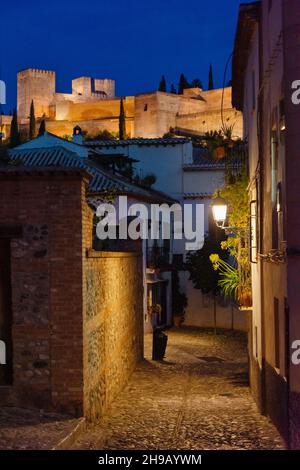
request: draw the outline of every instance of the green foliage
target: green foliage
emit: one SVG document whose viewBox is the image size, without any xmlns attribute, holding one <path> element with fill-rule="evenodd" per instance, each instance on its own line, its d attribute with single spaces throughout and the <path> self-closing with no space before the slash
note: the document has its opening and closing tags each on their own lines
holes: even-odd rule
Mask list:
<svg viewBox="0 0 300 470">
<path fill-rule="evenodd" d="M 224 263 L 219 257 L 217 253 L 212 254 L 210 257 L 211 262 L 215 270 L 219 271 L 220 277 L 218 284 L 224 293 L 236 299 L 242 305 L 250 306 L 251 302 L 251 269 L 249 257 L 247 228 L 249 225 L 249 200 L 247 188 L 248 186 L 248 177 L 245 173 L 233 178 L 218 192 L 227 201 L 228 207 L 228 223 L 229 227 L 234 227 L 235 235 L 229 237 L 221 243 L 222 250 L 226 250 L 234 261 L 234 263 Z M 233 266 L 235 262 L 237 267 Z"/>
<path fill-rule="evenodd" d="M 201 88 L 202 90 L 203 86 L 202 81 L 198 78 L 196 78 L 192 80 L 190 84 L 189 88 Z"/>
<path fill-rule="evenodd" d="M 30 109 L 29 132 L 29 140 L 31 140 L 35 137 L 36 131 L 36 122 L 35 118 L 34 103 L 32 99 Z"/>
<path fill-rule="evenodd" d="M 188 253 L 186 266 L 194 286 L 194 288 L 201 290 L 203 294 L 210 294 L 217 295 L 220 289 L 219 283 L 219 272 L 215 270 L 210 260 L 211 253 L 217 253 L 220 259 L 224 260 L 227 259 L 227 253 L 220 247 L 220 242 L 207 236 L 202 249 L 197 251 Z"/>
<path fill-rule="evenodd" d="M 230 227 L 233 227 L 243 229 L 248 226 L 249 220 L 249 200 L 248 193 L 247 189 L 249 181 L 248 177 L 245 172 L 239 176 L 232 178 L 230 182 L 220 189 L 220 195 L 227 201 L 228 207 L 228 223 Z"/>
<path fill-rule="evenodd" d="M 159 85 L 158 91 L 165 92 L 166 92 L 167 87 L 166 84 L 166 80 L 164 75 L 162 75 Z"/>
<path fill-rule="evenodd" d="M 176 88 L 175 88 L 174 84 L 171 84 L 170 91 L 170 93 L 175 94 L 177 94 Z"/>
<path fill-rule="evenodd" d="M 180 76 L 178 87 L 178 94 L 183 94 L 183 90 L 191 87 L 187 80 L 184 74 L 182 73 Z"/>
<path fill-rule="evenodd" d="M 72 141 L 72 136 L 68 134 L 65 134 L 61 137 L 64 139 L 70 141 Z"/>
<path fill-rule="evenodd" d="M 226 261 L 220 258 L 219 254 L 211 254 L 209 258 L 215 271 L 218 271 L 219 275 L 218 285 L 221 289 L 225 295 L 236 299 L 237 297 L 238 288 L 240 284 L 240 280 L 239 273 L 238 269 L 232 266 Z"/>
<path fill-rule="evenodd" d="M 99 132 L 96 134 L 92 135 L 88 135 L 85 137 L 85 141 L 100 140 L 115 140 L 118 138 L 119 134 L 116 132 L 111 132 L 106 129 L 103 129 L 105 130 Z"/>
<path fill-rule="evenodd" d="M 0 166 L 14 165 L 18 165 L 22 163 L 22 160 L 20 159 L 12 159 L 9 154 L 8 149 L 6 146 L 7 145 L 0 145 Z"/>
<path fill-rule="evenodd" d="M 210 64 L 209 71 L 208 88 L 208 90 L 210 90 L 214 89 L 213 77 L 212 64 Z"/>
<path fill-rule="evenodd" d="M 174 128 L 170 127 L 169 132 L 165 133 L 163 136 L 163 138 L 174 138 L 175 136 Z"/>
<path fill-rule="evenodd" d="M 156 182 L 157 178 L 155 174 L 153 173 L 149 173 L 142 178 L 141 183 L 141 184 L 145 186 L 150 187 Z"/>
<path fill-rule="evenodd" d="M 18 146 L 20 143 L 20 135 L 18 125 L 18 121 L 16 108 L 13 113 L 12 122 L 11 120 L 10 139 L 10 145 L 12 148 Z"/>
<path fill-rule="evenodd" d="M 46 130 L 46 128 L 45 119 L 42 119 L 42 121 L 40 123 L 38 134 L 38 136 L 43 136 Z"/>
<path fill-rule="evenodd" d="M 122 140 L 126 139 L 126 131 L 125 112 L 123 98 L 121 98 L 120 102 L 120 106 L 119 125 L 119 139 Z"/>
</svg>

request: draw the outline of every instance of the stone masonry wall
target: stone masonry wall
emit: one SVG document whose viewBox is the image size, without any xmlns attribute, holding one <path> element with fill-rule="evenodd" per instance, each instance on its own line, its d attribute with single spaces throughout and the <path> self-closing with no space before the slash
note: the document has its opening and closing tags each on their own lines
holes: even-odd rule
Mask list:
<svg viewBox="0 0 300 470">
<path fill-rule="evenodd" d="M 121 391 L 134 369 L 137 362 L 143 358 L 143 290 L 142 261 L 140 253 L 107 253 L 90 251 L 86 261 L 86 306 L 84 330 L 84 412 L 86 417 L 91 420 L 98 419 L 110 403 Z"/>
</svg>

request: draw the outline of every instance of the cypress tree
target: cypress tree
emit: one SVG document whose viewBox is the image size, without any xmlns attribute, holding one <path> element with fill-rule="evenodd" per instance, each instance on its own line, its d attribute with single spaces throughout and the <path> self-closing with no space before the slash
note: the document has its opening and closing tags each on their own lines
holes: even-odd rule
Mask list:
<svg viewBox="0 0 300 470">
<path fill-rule="evenodd" d="M 120 106 L 119 125 L 119 139 L 122 140 L 126 139 L 126 129 L 125 116 L 125 112 L 124 107 L 123 98 L 121 98 L 120 102 Z"/>
<path fill-rule="evenodd" d="M 20 137 L 18 125 L 17 112 L 18 111 L 14 110 L 13 115 L 12 122 L 11 120 L 10 139 L 10 146 L 13 147 L 14 147 L 20 144 Z"/>
<path fill-rule="evenodd" d="M 41 121 L 38 133 L 38 136 L 43 136 L 46 130 L 45 119 L 41 119 L 43 120 Z"/>
<path fill-rule="evenodd" d="M 184 74 L 182 73 L 180 76 L 178 87 L 178 94 L 183 94 L 183 90 L 189 88 L 190 86 Z"/>
<path fill-rule="evenodd" d="M 166 80 L 164 75 L 162 75 L 159 85 L 158 91 L 165 92 L 166 92 Z"/>
<path fill-rule="evenodd" d="M 172 84 L 170 89 L 170 93 L 175 94 L 177 94 L 176 88 L 175 88 L 174 84 Z"/>
<path fill-rule="evenodd" d="M 35 137 L 36 129 L 36 125 L 34 109 L 34 104 L 32 99 L 30 109 L 30 114 L 29 131 L 29 138 L 30 140 L 34 138 Z"/>
<path fill-rule="evenodd" d="M 202 81 L 198 78 L 196 78 L 192 80 L 191 84 L 191 88 L 198 88 L 203 89 Z"/>
<path fill-rule="evenodd" d="M 213 77 L 212 64 L 210 64 L 209 72 L 208 89 L 209 90 L 215 89 L 214 88 Z"/>
</svg>

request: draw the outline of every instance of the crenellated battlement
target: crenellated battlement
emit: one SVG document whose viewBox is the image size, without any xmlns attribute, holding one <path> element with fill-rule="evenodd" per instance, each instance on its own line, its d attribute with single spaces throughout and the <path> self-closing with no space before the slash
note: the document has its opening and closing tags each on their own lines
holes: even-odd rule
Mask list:
<svg viewBox="0 0 300 470">
<path fill-rule="evenodd" d="M 17 77 L 18 99 L 18 116 L 20 120 L 27 119 L 30 113 L 30 107 L 32 100 L 34 103 L 35 115 L 38 119 L 43 116 L 50 117 L 50 106 L 56 106 L 56 72 L 51 70 L 47 70 L 35 68 L 28 68 L 18 72 Z M 86 76 L 81 76 L 72 80 L 72 93 L 68 97 L 68 101 L 81 102 L 95 100 L 103 100 L 115 98 L 115 80 L 107 78 L 99 79 Z"/>
<path fill-rule="evenodd" d="M 29 68 L 20 71 L 17 73 L 18 77 L 25 76 L 30 76 L 34 77 L 35 76 L 39 76 L 44 75 L 42 76 L 47 76 L 47 75 L 52 77 L 56 75 L 55 71 L 41 69 Z"/>
</svg>

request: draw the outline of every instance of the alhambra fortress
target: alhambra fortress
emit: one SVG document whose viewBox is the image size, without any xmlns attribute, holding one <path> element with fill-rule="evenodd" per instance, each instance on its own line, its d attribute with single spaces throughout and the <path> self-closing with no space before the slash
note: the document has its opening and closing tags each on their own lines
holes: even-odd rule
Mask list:
<svg viewBox="0 0 300 470">
<path fill-rule="evenodd" d="M 119 128 L 120 98 L 115 96 L 115 81 L 111 79 L 99 79 L 88 77 L 80 77 L 72 80 L 72 93 L 57 93 L 56 88 L 56 75 L 54 71 L 35 69 L 30 68 L 19 72 L 17 76 L 17 103 L 18 119 L 22 130 L 28 127 L 31 100 L 33 99 L 36 119 L 46 118 L 47 131 L 60 136 L 72 135 L 74 125 L 80 125 L 81 129 L 91 136 L 96 135 L 101 131 L 118 132 Z M 172 128 L 184 134 L 191 133 L 200 135 L 211 130 L 219 130 L 222 126 L 222 117 L 224 123 L 229 126 L 234 125 L 233 134 L 237 137 L 242 136 L 242 114 L 233 108 L 231 102 L 231 86 L 224 89 L 216 89 L 205 91 L 199 88 L 193 88 L 185 89 L 182 95 L 156 91 L 124 97 L 124 105 L 126 117 L 126 132 L 128 137 L 153 138 L 161 137 Z"/>
</svg>

